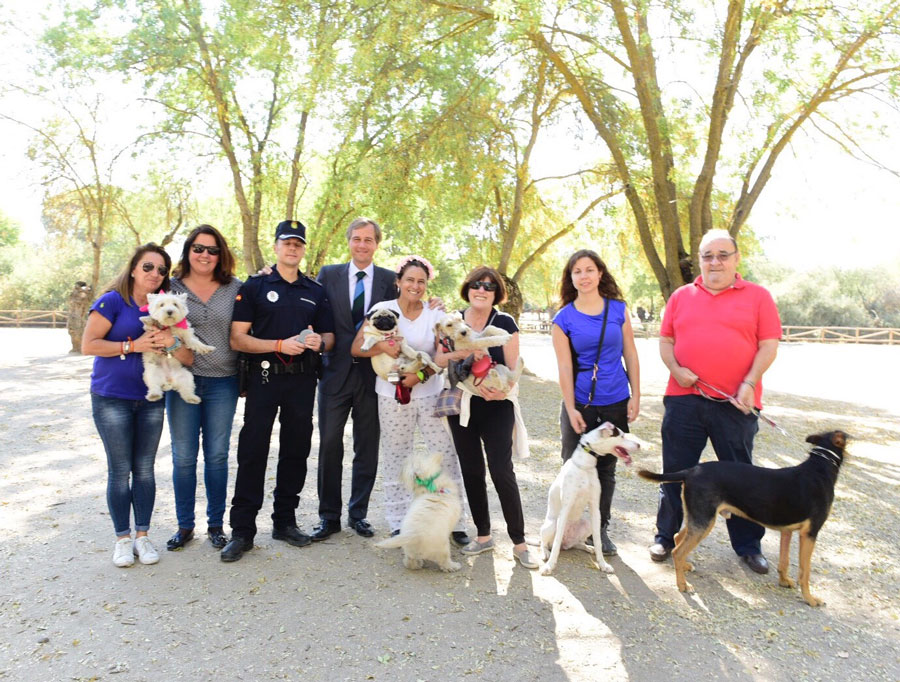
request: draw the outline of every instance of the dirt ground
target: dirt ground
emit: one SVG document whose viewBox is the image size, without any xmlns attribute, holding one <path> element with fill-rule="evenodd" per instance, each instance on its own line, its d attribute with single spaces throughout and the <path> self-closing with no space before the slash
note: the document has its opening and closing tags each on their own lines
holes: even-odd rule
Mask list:
<svg viewBox="0 0 900 682">
<path fill-rule="evenodd" d="M 90 415 L 88 390 L 91 359 L 69 354 L 65 330 L 0 330 L 0 680 L 391 680 L 549 680 L 900 680 L 900 595 L 898 591 L 900 482 L 900 401 L 900 349 L 887 347 L 784 345 L 767 379 L 767 412 L 793 434 L 789 439 L 762 425 L 755 450 L 758 465 L 787 466 L 804 459 L 803 437 L 812 432 L 840 427 L 856 437 L 838 483 L 833 513 L 820 535 L 813 561 L 812 586 L 827 604 L 816 610 L 805 605 L 797 591 L 778 587 L 776 575 L 757 576 L 737 563 L 721 522 L 695 553 L 694 596 L 678 593 L 671 564 L 651 563 L 646 550 L 653 537 L 657 490 L 620 465 L 611 534 L 619 549 L 611 577 L 598 572 L 586 553 L 564 552 L 554 577 L 543 577 L 514 564 L 495 494 L 491 494 L 497 552 L 466 559 L 458 574 L 404 570 L 399 551 L 383 551 L 347 530 L 324 542 L 300 550 L 270 539 L 269 501 L 261 514 L 255 549 L 236 564 L 223 564 L 205 538 L 174 554 L 164 551 L 165 540 L 175 529 L 169 438 L 164 432 L 156 463 L 158 492 L 151 536 L 161 551 L 158 565 L 118 569 L 110 562 L 114 537 L 105 502 L 105 458 Z M 547 489 L 558 468 L 558 390 L 548 337 L 525 336 L 522 351 L 535 376 L 523 379 L 521 400 L 531 442 L 532 458 L 516 462 L 529 534 L 535 536 L 544 514 Z M 639 340 L 643 375 L 642 416 L 633 429 L 645 445 L 635 464 L 660 469 L 659 430 L 665 375 L 652 340 Z M 308 532 L 316 520 L 315 476 L 318 444 L 314 442 L 298 520 Z M 385 528 L 377 486 L 369 516 L 383 538 Z M 778 534 L 768 532 L 762 546 L 769 559 L 777 559 Z M 199 536 L 204 537 L 202 476 L 197 503 Z M 232 468 L 241 415 L 239 406 L 232 450 Z"/>
</svg>

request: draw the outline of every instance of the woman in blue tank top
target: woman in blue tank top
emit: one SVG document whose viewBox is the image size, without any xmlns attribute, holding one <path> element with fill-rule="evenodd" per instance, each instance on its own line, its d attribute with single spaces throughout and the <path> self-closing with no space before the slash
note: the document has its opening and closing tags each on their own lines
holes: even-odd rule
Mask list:
<svg viewBox="0 0 900 682">
<path fill-rule="evenodd" d="M 561 309 L 554 318 L 551 332 L 558 363 L 559 380 L 562 396 L 560 425 L 563 461 L 567 460 L 577 446 L 580 435 L 607 421 L 628 433 L 628 424 L 638 416 L 640 403 L 640 375 L 638 357 L 629 315 L 618 286 L 601 258 L 592 250 L 580 250 L 571 256 L 563 272 L 560 288 Z M 617 458 L 613 455 L 598 457 L 597 468 L 601 489 L 600 501 L 602 550 L 604 555 L 614 555 L 618 552 L 607 533 L 615 484 L 615 470 Z M 598 365 L 595 383 L 593 379 L 594 362 Z"/>
</svg>

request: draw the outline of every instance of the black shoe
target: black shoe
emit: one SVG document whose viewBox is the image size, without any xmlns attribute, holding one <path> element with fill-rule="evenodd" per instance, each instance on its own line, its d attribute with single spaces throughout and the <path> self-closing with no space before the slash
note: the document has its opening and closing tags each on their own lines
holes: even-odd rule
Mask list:
<svg viewBox="0 0 900 682">
<path fill-rule="evenodd" d="M 601 527 L 601 551 L 604 556 L 613 556 L 617 555 L 617 548 L 608 536 L 606 527 Z"/>
<path fill-rule="evenodd" d="M 253 547 L 253 541 L 237 536 L 233 536 L 231 539 L 220 553 L 220 559 L 224 562 L 231 562 L 238 561 L 242 556 L 245 551 L 250 551 Z"/>
<path fill-rule="evenodd" d="M 665 546 L 658 542 L 653 544 L 649 548 L 650 558 L 655 562 L 662 562 L 667 560 L 671 554 L 672 549 Z"/>
<path fill-rule="evenodd" d="M 454 544 L 459 547 L 463 547 L 467 545 L 471 542 L 471 538 L 467 534 L 465 531 L 453 531 L 451 534 L 451 538 Z"/>
<path fill-rule="evenodd" d="M 315 542 L 324 540 L 341 530 L 340 521 L 334 520 L 320 519 L 319 524 L 314 529 L 311 539 Z"/>
<path fill-rule="evenodd" d="M 740 557 L 741 561 L 756 573 L 766 575 L 769 571 L 769 566 L 765 557 L 761 554 L 753 554 L 749 555 L 744 555 Z"/>
<path fill-rule="evenodd" d="M 184 547 L 193 537 L 194 532 L 193 529 L 187 529 L 179 528 L 171 538 L 167 541 L 166 546 L 168 551 L 178 551 L 184 548 Z"/>
<path fill-rule="evenodd" d="M 228 542 L 228 538 L 224 533 L 222 527 L 209 527 L 207 531 L 207 535 L 213 547 L 220 550 L 226 546 Z"/>
<path fill-rule="evenodd" d="M 284 541 L 293 546 L 302 547 L 309 545 L 312 540 L 310 536 L 304 533 L 296 526 L 288 526 L 280 528 L 273 528 L 272 535 L 273 539 Z"/>
<path fill-rule="evenodd" d="M 350 519 L 347 526 L 351 528 L 360 536 L 368 538 L 374 536 L 374 530 L 370 523 L 365 519 Z"/>
</svg>

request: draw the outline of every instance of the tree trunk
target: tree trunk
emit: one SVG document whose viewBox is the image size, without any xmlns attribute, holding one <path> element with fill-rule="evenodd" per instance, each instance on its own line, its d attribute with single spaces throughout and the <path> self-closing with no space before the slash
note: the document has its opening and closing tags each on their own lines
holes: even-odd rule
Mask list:
<svg viewBox="0 0 900 682">
<path fill-rule="evenodd" d="M 524 307 L 524 299 L 520 288 L 516 281 L 501 272 L 507 292 L 507 301 L 499 306 L 501 310 L 513 316 L 517 323 L 520 317 Z"/>
<path fill-rule="evenodd" d="M 77 281 L 69 296 L 68 301 L 67 328 L 72 344 L 71 353 L 81 353 L 82 339 L 90 306 L 93 300 L 95 288 L 82 281 Z"/>
</svg>

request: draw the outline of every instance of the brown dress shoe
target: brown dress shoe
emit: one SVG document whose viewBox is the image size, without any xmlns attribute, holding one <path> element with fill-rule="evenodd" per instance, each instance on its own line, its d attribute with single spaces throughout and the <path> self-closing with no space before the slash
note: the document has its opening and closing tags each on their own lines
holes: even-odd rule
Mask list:
<svg viewBox="0 0 900 682">
<path fill-rule="evenodd" d="M 769 571 L 769 566 L 765 557 L 761 554 L 753 554 L 749 555 L 744 555 L 740 557 L 741 561 L 756 573 L 766 575 Z"/>
</svg>

